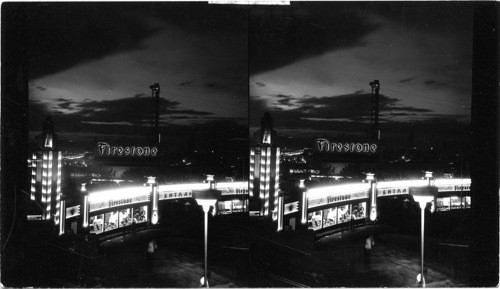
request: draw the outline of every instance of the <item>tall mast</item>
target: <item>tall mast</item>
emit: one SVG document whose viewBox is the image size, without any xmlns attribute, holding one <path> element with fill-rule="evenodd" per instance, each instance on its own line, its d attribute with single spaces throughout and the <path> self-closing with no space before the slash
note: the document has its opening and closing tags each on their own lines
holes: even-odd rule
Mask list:
<svg viewBox="0 0 500 289">
<path fill-rule="evenodd" d="M 369 83 L 371 87 L 371 120 L 370 135 L 370 139 L 375 140 L 380 140 L 379 119 L 379 93 L 380 85 L 378 80 L 374 80 L 374 81 Z"/>
<path fill-rule="evenodd" d="M 150 86 L 151 91 L 152 95 L 152 105 L 153 103 L 152 111 L 151 128 L 152 140 L 157 144 L 161 143 L 161 138 L 159 128 L 159 104 L 160 88 L 159 83 L 154 83 L 154 84 Z"/>
</svg>

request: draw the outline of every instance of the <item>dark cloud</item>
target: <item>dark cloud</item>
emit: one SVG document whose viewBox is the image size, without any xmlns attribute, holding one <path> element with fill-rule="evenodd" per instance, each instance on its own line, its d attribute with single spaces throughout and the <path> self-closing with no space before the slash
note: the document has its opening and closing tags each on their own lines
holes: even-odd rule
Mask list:
<svg viewBox="0 0 500 289">
<path fill-rule="evenodd" d="M 367 129 L 370 118 L 371 93 L 345 95 L 328 97 L 313 97 L 311 96 L 296 100 L 294 104 L 300 106 L 286 110 L 277 106 L 272 109 L 272 114 L 284 121 L 279 123 L 275 122 L 278 128 L 287 129 L 310 130 L 341 130 L 350 128 L 354 131 L 363 132 Z M 382 94 L 378 97 L 380 98 L 379 107 L 381 121 L 391 121 L 392 117 L 403 116 L 407 116 L 432 112 L 432 110 L 405 106 L 398 107 L 399 99 L 386 96 Z M 252 127 L 258 127 L 260 121 L 260 117 L 268 110 L 266 101 L 261 98 L 253 96 L 250 105 L 250 109 L 252 112 L 250 123 Z M 277 103 L 291 107 L 289 97 L 277 100 Z"/>
<path fill-rule="evenodd" d="M 414 79 L 414 77 L 410 78 L 408 78 L 398 81 L 401 83 L 408 82 Z"/>
<path fill-rule="evenodd" d="M 428 80 L 424 82 L 426 85 L 431 85 L 436 83 L 436 81 L 432 80 Z"/>
<path fill-rule="evenodd" d="M 32 3 L 2 3 L 2 22 L 7 29 L 15 29 L 17 33 L 15 42 L 23 47 L 26 54 L 26 61 L 30 67 L 29 77 L 33 79 L 41 76 L 58 72 L 71 67 L 77 64 L 100 58 L 106 55 L 116 52 L 137 49 L 141 41 L 157 30 L 135 11 L 133 5 L 124 3 L 119 4 L 121 13 L 117 13 L 116 4 L 104 3 L 50 3 L 46 2 Z M 10 53 L 14 48 L 7 47 L 3 52 Z"/>
<path fill-rule="evenodd" d="M 178 85 L 182 86 L 186 86 L 193 83 L 195 80 L 193 80 L 189 81 L 183 82 Z"/>
<path fill-rule="evenodd" d="M 56 101 L 59 102 L 68 102 L 72 100 L 68 99 L 60 97 L 60 98 L 53 99 Z"/>
<path fill-rule="evenodd" d="M 428 112 L 432 112 L 433 111 L 429 109 L 425 109 L 412 107 L 404 106 L 406 107 L 395 107 L 387 108 L 385 109 L 390 109 L 394 111 L 395 110 L 400 111 L 417 112 L 424 113 Z"/>
<path fill-rule="evenodd" d="M 194 119 L 194 117 L 182 116 L 169 116 L 165 118 L 172 119 L 180 120 L 183 119 Z"/>
<path fill-rule="evenodd" d="M 184 114 L 201 116 L 204 115 L 213 115 L 213 113 L 209 112 L 200 111 L 192 110 L 184 110 L 172 109 L 168 109 L 164 112 L 168 115 L 169 114 Z"/>
<path fill-rule="evenodd" d="M 281 98 L 289 99 L 293 97 L 290 95 L 277 94 L 276 96 L 275 94 L 276 97 Z"/>
<path fill-rule="evenodd" d="M 75 109 L 70 106 L 76 102 L 70 101 L 65 101 L 67 102 L 63 102 L 59 104 L 58 105 L 59 108 L 64 109 L 72 110 Z"/>
<path fill-rule="evenodd" d="M 262 87 L 266 86 L 266 84 L 261 82 L 256 82 L 255 84 L 260 87 Z"/>
<path fill-rule="evenodd" d="M 140 127 L 149 126 L 152 114 L 152 101 L 150 97 L 143 97 L 135 96 L 133 97 L 113 100 L 99 101 L 89 101 L 78 103 L 62 98 L 58 98 L 60 108 L 72 110 L 72 113 L 53 113 L 55 116 L 54 121 L 58 123 L 58 130 L 65 132 L 90 132 L 96 128 L 96 134 L 103 131 L 117 133 L 112 131 L 111 127 L 117 123 L 130 124 L 128 125 L 117 125 L 119 131 L 122 131 L 122 127 L 128 127 L 132 130 L 126 134 L 136 131 L 133 127 Z M 213 116 L 211 112 L 200 111 L 189 109 L 178 109 L 181 103 L 160 98 L 160 117 L 170 119 L 195 119 L 201 116 Z M 40 102 L 34 101 L 30 101 L 30 125 L 35 131 L 39 128 L 41 122 L 49 113 L 45 105 Z"/>
<path fill-rule="evenodd" d="M 290 99 L 281 99 L 277 101 L 279 104 L 284 105 L 292 106 L 292 104 L 290 104 Z"/>
<path fill-rule="evenodd" d="M 36 89 L 40 91 L 42 91 L 46 90 L 46 88 L 41 86 L 36 86 Z"/>
<path fill-rule="evenodd" d="M 371 23 L 364 17 L 362 12 L 367 3 L 323 2 L 314 3 L 300 2 L 293 2 L 289 5 L 263 6 L 252 7 L 250 11 L 249 38 L 249 70 L 251 74 L 278 68 L 304 58 L 315 56 L 337 49 L 362 45 L 361 39 L 379 26 Z"/>
<path fill-rule="evenodd" d="M 2 43 L 12 43 L 12 47 L 2 45 L 2 53 L 17 53 L 18 47 L 23 47 L 24 57 L 30 68 L 30 78 L 32 79 L 62 71 L 78 64 L 96 60 L 108 55 L 142 48 L 141 42 L 160 30 L 157 19 L 162 20 L 202 35 L 210 35 L 221 41 L 235 35 L 242 35 L 241 31 L 246 31 L 248 15 L 247 8 L 227 5 L 209 5 L 205 3 L 140 2 L 104 3 L 93 2 L 85 3 L 41 2 L 35 3 L 10 2 L 2 4 L 2 32 L 7 31 L 10 39 L 2 39 Z"/>
</svg>

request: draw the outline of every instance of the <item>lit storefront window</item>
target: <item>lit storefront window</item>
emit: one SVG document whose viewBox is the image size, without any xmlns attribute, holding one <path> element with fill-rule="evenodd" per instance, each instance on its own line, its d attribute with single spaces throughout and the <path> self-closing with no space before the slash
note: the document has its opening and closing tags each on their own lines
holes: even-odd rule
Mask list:
<svg viewBox="0 0 500 289">
<path fill-rule="evenodd" d="M 134 218 L 138 224 L 139 223 L 140 223 L 148 221 L 148 207 L 146 206 L 139 206 L 141 207 L 137 207 L 133 208 L 133 212 Z"/>
<path fill-rule="evenodd" d="M 337 224 L 337 218 L 338 220 L 337 213 L 337 207 L 333 208 L 330 208 L 323 210 L 323 217 L 324 215 L 323 223 L 323 227 L 327 227 L 332 226 Z"/>
<path fill-rule="evenodd" d="M 108 231 L 113 230 L 118 228 L 118 211 L 113 211 L 115 212 L 109 212 L 104 214 L 104 222 L 105 226 L 104 227 L 104 231 Z"/>
<path fill-rule="evenodd" d="M 247 201 L 248 200 L 243 200 L 235 199 L 237 200 L 233 200 L 221 201 L 217 202 L 217 214 L 222 215 L 234 213 L 244 212 L 245 210 L 245 205 Z"/>
<path fill-rule="evenodd" d="M 344 223 L 350 221 L 350 205 L 346 205 L 342 206 L 339 206 L 338 209 L 338 222 L 336 223 Z"/>
<path fill-rule="evenodd" d="M 101 214 L 99 215 L 98 215 L 90 217 L 90 223 L 89 227 L 90 229 L 90 233 L 92 233 L 99 234 L 103 232 L 104 226 L 104 216 L 105 215 Z"/>
<path fill-rule="evenodd" d="M 323 211 L 317 211 L 308 214 L 308 228 L 310 229 L 317 230 L 322 228 L 322 217 Z"/>
<path fill-rule="evenodd" d="M 95 215 L 90 217 L 90 227 L 91 233 L 99 234 L 105 232 L 128 226 L 131 226 L 133 222 L 138 223 L 143 223 L 148 221 L 148 205 L 144 206 L 140 206 L 118 210 L 117 211 L 107 212 L 103 214 Z"/>
<path fill-rule="evenodd" d="M 470 208 L 471 200 L 470 196 L 465 196 L 461 198 L 458 196 L 450 196 L 452 197 L 437 198 L 436 201 L 437 204 L 436 209 L 438 211 L 446 211 L 460 209 L 468 209 Z"/>
<path fill-rule="evenodd" d="M 219 201 L 217 204 L 217 212 L 220 214 L 230 214 L 231 212 L 231 201 Z"/>
<path fill-rule="evenodd" d="M 354 204 L 352 206 L 352 214 L 355 220 L 356 219 L 361 219 L 366 218 L 366 202 L 360 202 L 362 203 Z"/>
<path fill-rule="evenodd" d="M 362 219 L 366 218 L 366 210 L 367 202 L 358 202 L 360 203 L 347 204 L 333 207 L 314 212 L 308 213 L 308 228 L 310 229 L 317 230 L 349 222 L 351 219 L 355 220 Z"/>
</svg>

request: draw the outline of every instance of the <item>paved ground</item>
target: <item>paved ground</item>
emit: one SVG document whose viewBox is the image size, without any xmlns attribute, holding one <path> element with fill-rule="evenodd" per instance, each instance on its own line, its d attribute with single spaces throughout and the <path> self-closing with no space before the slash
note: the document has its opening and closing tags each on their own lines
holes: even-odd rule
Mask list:
<svg viewBox="0 0 500 289">
<path fill-rule="evenodd" d="M 194 240 L 167 237 L 162 235 L 158 229 L 139 233 L 134 236 L 118 237 L 105 242 L 100 246 L 103 254 L 101 266 L 105 270 L 103 275 L 107 276 L 100 281 L 103 286 L 124 287 L 182 287 L 186 288 L 199 287 L 200 278 L 204 275 L 203 252 L 203 243 Z M 233 273 L 209 261 L 208 269 L 210 274 L 208 279 L 211 287 L 243 287 L 246 285 L 234 280 Z M 147 259 L 147 242 L 156 236 L 158 247 L 151 264 Z"/>
<path fill-rule="evenodd" d="M 314 248 L 309 250 L 305 247 L 295 246 L 296 252 L 281 245 L 277 246 L 284 248 L 282 252 L 289 251 L 288 257 L 282 258 L 283 254 L 281 252 L 272 258 L 263 259 L 262 265 L 266 265 L 269 271 L 284 277 L 294 280 L 311 287 L 417 287 L 416 278 L 420 271 L 420 254 L 418 249 L 419 241 L 415 238 L 391 233 L 379 226 L 370 226 L 363 228 L 358 228 L 353 232 L 339 233 L 320 239 Z M 426 277 L 427 287 L 464 287 L 468 278 L 453 271 L 453 268 L 446 264 L 427 259 L 424 264 L 427 270 Z M 364 267 L 363 258 L 364 238 L 367 233 L 374 234 L 376 243 L 373 249 L 370 268 Z M 409 245 L 416 246 L 417 250 L 406 250 L 400 243 L 409 243 L 409 241 L 416 241 Z M 274 252 L 282 249 L 280 248 L 272 248 Z M 290 243 L 284 245 L 293 247 Z"/>
<path fill-rule="evenodd" d="M 383 228 L 371 227 L 358 228 L 353 232 L 342 234 L 341 233 L 326 237 L 319 241 L 320 248 L 314 252 L 312 258 L 317 260 L 317 265 L 324 266 L 323 276 L 317 276 L 318 285 L 325 286 L 339 286 L 400 287 L 417 287 L 416 278 L 420 271 L 420 255 L 419 250 L 405 250 L 398 243 L 403 241 L 403 236 L 385 232 Z M 455 275 L 450 267 L 431 260 L 425 260 L 424 265 L 427 271 L 426 278 L 427 287 L 457 287 L 464 286 L 465 279 Z M 375 234 L 375 245 L 372 250 L 371 266 L 366 268 L 363 262 L 364 258 L 363 253 L 364 239 L 367 233 Z M 328 272 L 337 272 L 332 279 Z"/>
<path fill-rule="evenodd" d="M 353 232 L 332 235 L 321 239 L 309 251 L 299 247 L 285 247 L 278 242 L 270 246 L 267 240 L 259 252 L 244 255 L 243 248 L 225 248 L 219 244 L 210 248 L 209 269 L 210 273 L 209 282 L 211 287 L 392 287 L 417 287 L 416 277 L 420 270 L 420 252 L 402 248 L 398 242 L 412 237 L 397 235 L 383 230 L 379 227 L 371 227 L 358 228 Z M 129 236 L 116 238 L 103 242 L 100 249 L 101 260 L 98 265 L 102 278 L 97 281 L 98 286 L 109 287 L 198 287 L 200 279 L 203 275 L 203 242 L 195 238 L 173 238 L 163 229 L 154 229 Z M 426 277 L 427 287 L 464 287 L 467 283 L 467 279 L 445 264 L 427 260 L 425 264 L 427 269 Z M 374 233 L 376 243 L 372 251 L 371 268 L 366 268 L 363 263 L 364 236 L 368 233 Z M 147 242 L 155 237 L 159 245 L 152 264 L 148 263 L 146 256 Z M 261 255 L 247 263 L 245 259 L 254 254 Z"/>
</svg>

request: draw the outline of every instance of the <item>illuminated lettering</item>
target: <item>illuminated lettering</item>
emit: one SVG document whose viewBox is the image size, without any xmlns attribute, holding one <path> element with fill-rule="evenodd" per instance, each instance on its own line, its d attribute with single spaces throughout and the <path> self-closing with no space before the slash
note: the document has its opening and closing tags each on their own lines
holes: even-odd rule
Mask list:
<svg viewBox="0 0 500 289">
<path fill-rule="evenodd" d="M 384 189 L 381 191 L 381 195 L 383 196 L 390 195 L 394 195 L 407 194 L 407 188 L 391 188 L 389 189 Z"/>
<path fill-rule="evenodd" d="M 454 188 L 455 191 L 470 191 L 470 185 L 455 185 Z"/>
<path fill-rule="evenodd" d="M 118 206 L 127 204 L 132 203 L 132 199 L 130 198 L 127 199 L 114 200 L 110 200 L 109 203 L 109 207 Z"/>
<path fill-rule="evenodd" d="M 106 149 L 108 149 L 108 155 L 109 153 L 109 145 L 107 143 L 103 142 L 99 142 L 97 145 L 98 147 L 98 151 L 99 155 L 104 155 Z"/>
<path fill-rule="evenodd" d="M 344 143 L 330 142 L 325 139 L 317 139 L 315 148 L 319 152 L 329 152 L 336 153 L 334 152 L 343 153 L 376 153 L 378 148 L 377 144 L 361 143 L 353 143 L 355 142 L 348 143 Z"/>
<path fill-rule="evenodd" d="M 119 146 L 111 146 L 105 142 L 98 142 L 97 145 L 97 155 L 100 156 L 130 156 L 157 156 L 158 151 L 157 147 L 142 146 L 142 147 L 138 146 L 138 147 L 133 146 L 129 147 Z"/>
<path fill-rule="evenodd" d="M 322 150 L 329 151 L 329 144 L 328 140 L 324 139 L 317 139 L 318 152 L 319 151 L 324 151 Z"/>
</svg>

